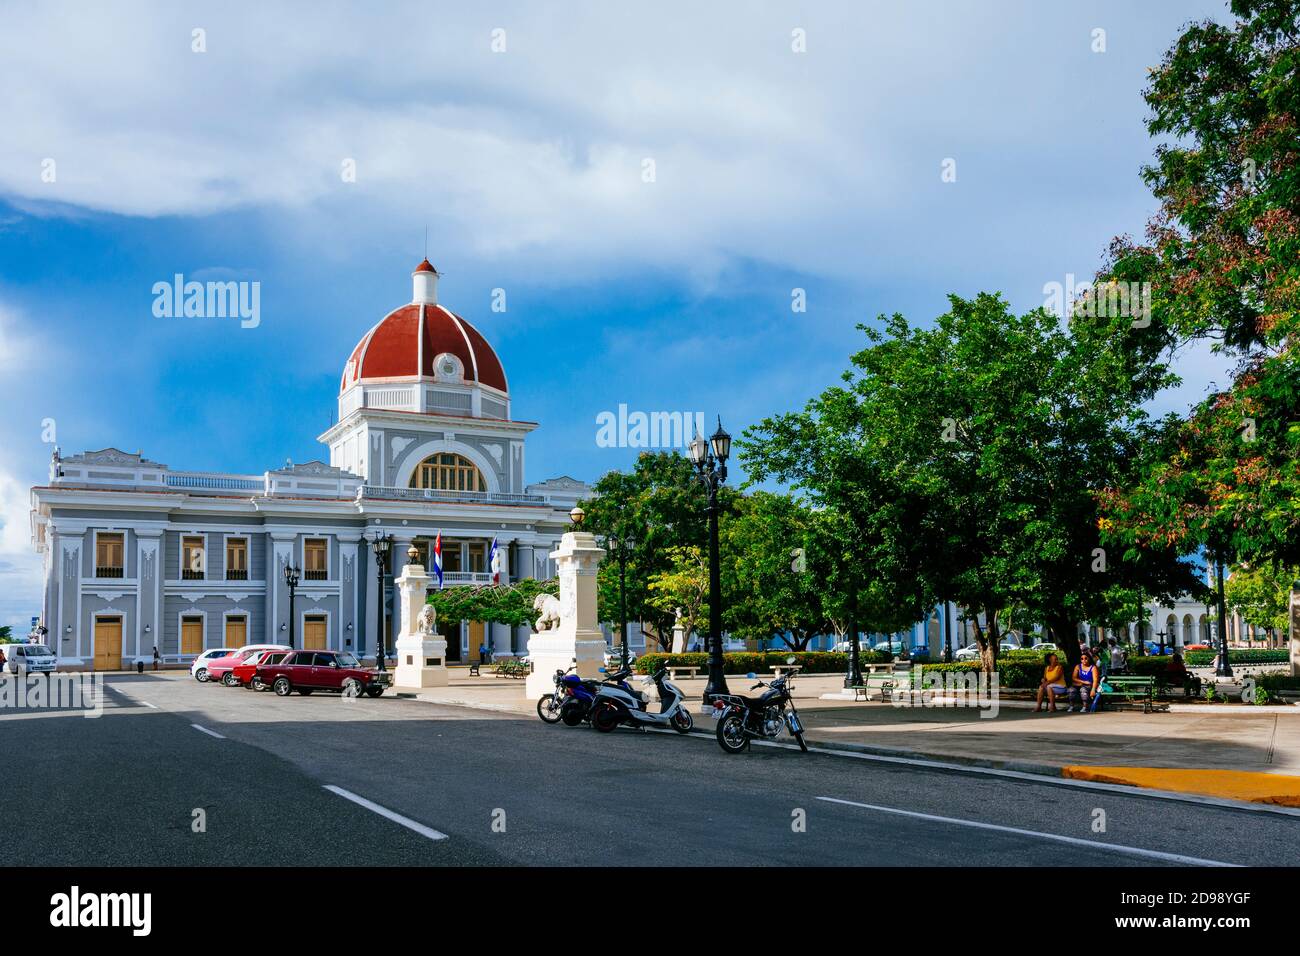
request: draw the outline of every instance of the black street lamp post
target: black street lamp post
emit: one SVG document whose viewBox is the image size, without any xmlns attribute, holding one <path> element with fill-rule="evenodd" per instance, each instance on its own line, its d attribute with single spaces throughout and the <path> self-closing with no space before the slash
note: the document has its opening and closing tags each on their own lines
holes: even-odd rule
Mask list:
<svg viewBox="0 0 1300 956">
<path fill-rule="evenodd" d="M 1225 592 L 1224 569 L 1222 561 L 1216 557 L 1217 611 L 1219 638 L 1219 662 L 1215 676 L 1229 678 L 1234 676 L 1229 660 L 1228 639 Z"/>
<path fill-rule="evenodd" d="M 1159 654 L 1164 656 L 1165 650 L 1165 642 L 1166 632 L 1162 630 L 1156 634 L 1159 641 Z"/>
<path fill-rule="evenodd" d="M 850 588 L 846 622 L 849 640 L 848 664 L 843 686 L 849 688 L 862 686 L 863 682 L 860 660 L 860 645 L 857 618 L 857 597 L 856 590 L 851 583 Z"/>
<path fill-rule="evenodd" d="M 621 666 L 626 669 L 630 657 L 629 640 L 629 623 L 626 598 L 626 573 L 627 549 L 633 545 L 632 541 L 625 536 L 617 535 L 606 535 L 607 544 L 614 550 L 619 569 L 620 642 Z"/>
<path fill-rule="evenodd" d="M 698 432 L 689 447 L 690 457 L 707 492 L 707 508 L 709 531 L 709 603 L 710 653 L 708 682 L 703 695 L 703 702 L 707 705 L 715 695 L 730 693 L 724 675 L 725 667 L 722 650 L 722 619 L 718 533 L 718 490 L 727 477 L 726 462 L 730 452 L 731 436 L 722 429 L 719 416 L 718 429 L 707 442 Z"/>
<path fill-rule="evenodd" d="M 377 663 L 377 669 L 381 672 L 386 672 L 385 607 L 385 577 L 386 567 L 392 546 L 392 535 L 376 533 L 371 545 L 377 569 L 377 634 L 375 643 Z"/>
<path fill-rule="evenodd" d="M 943 612 L 945 635 L 944 640 L 943 663 L 952 663 L 952 639 L 951 616 L 948 602 L 944 601 Z"/>
<path fill-rule="evenodd" d="M 293 649 L 295 645 L 294 637 L 295 633 L 295 593 L 301 577 L 301 570 L 287 562 L 283 570 L 285 582 L 289 592 L 288 648 Z"/>
</svg>

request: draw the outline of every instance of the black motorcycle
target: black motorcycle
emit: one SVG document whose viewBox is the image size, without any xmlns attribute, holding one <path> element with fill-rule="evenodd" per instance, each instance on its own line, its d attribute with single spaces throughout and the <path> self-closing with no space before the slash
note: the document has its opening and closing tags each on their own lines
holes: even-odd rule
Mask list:
<svg viewBox="0 0 1300 956">
<path fill-rule="evenodd" d="M 716 736 L 719 744 L 726 753 L 737 754 L 749 748 L 752 739 L 774 740 L 787 728 L 805 752 L 809 751 L 803 737 L 803 728 L 792 698 L 791 674 L 774 679 L 770 684 L 758 680 L 751 689 L 768 688 L 760 697 L 755 698 L 736 695 L 718 695 L 713 698 L 714 716 L 717 721 Z"/>
</svg>

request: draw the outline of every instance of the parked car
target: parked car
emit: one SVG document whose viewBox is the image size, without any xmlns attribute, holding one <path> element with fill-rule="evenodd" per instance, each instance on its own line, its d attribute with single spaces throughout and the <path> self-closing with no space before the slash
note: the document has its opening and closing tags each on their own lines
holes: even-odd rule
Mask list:
<svg viewBox="0 0 1300 956">
<path fill-rule="evenodd" d="M 254 653 L 232 668 L 230 674 L 234 682 L 244 687 L 260 691 L 269 689 L 257 676 L 256 671 L 259 666 L 280 663 L 290 652 L 286 650 L 269 650 Z"/>
<path fill-rule="evenodd" d="M 1032 645 L 1032 650 L 1046 652 L 1059 653 L 1059 649 L 1055 643 L 1051 642 L 1037 642 Z"/>
<path fill-rule="evenodd" d="M 377 698 L 391 685 L 391 673 L 362 667 L 356 657 L 350 653 L 333 651 L 307 651 L 299 650 L 287 655 L 277 663 L 258 665 L 254 676 L 263 684 L 272 688 L 278 696 L 287 696 L 295 691 L 305 697 L 318 690 L 342 692 L 351 696 L 358 696 L 362 693 Z"/>
<path fill-rule="evenodd" d="M 292 650 L 287 645 L 269 644 L 247 645 L 225 656 L 214 658 L 207 665 L 208 678 L 212 681 L 219 681 L 229 686 L 236 686 L 237 682 L 230 673 L 236 665 L 244 662 L 250 657 L 267 650 Z"/>
<path fill-rule="evenodd" d="M 964 647 L 957 649 L 954 655 L 954 660 L 958 661 L 975 660 L 979 658 L 979 647 L 975 644 L 971 644 Z"/>
<path fill-rule="evenodd" d="M 1146 653 L 1151 656 L 1170 655 L 1176 650 L 1172 643 L 1166 642 L 1163 646 L 1163 651 L 1158 641 L 1147 641 L 1145 645 Z"/>
<path fill-rule="evenodd" d="M 886 641 L 877 642 L 871 649 L 877 652 L 886 652 L 891 654 L 897 656 L 902 654 L 904 645 L 902 641 Z"/>
<path fill-rule="evenodd" d="M 44 673 L 54 673 L 57 669 L 57 658 L 47 646 L 42 644 L 3 644 L 6 657 L 6 668 L 13 674 Z"/>
<path fill-rule="evenodd" d="M 203 652 L 192 662 L 190 670 L 193 677 L 200 682 L 207 682 L 209 678 L 208 666 L 214 659 L 237 653 L 237 648 L 214 648 Z"/>
</svg>

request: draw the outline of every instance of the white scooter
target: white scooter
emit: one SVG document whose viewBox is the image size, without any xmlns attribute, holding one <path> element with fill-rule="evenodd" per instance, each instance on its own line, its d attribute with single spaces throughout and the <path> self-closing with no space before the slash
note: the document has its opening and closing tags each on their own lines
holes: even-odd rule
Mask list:
<svg viewBox="0 0 1300 956">
<path fill-rule="evenodd" d="M 589 719 L 594 729 L 607 733 L 624 724 L 635 727 L 670 727 L 680 733 L 688 733 L 693 727 L 693 719 L 685 703 L 685 696 L 679 688 L 664 678 L 665 670 L 661 668 L 651 677 L 642 678 L 642 684 L 656 686 L 661 704 L 660 712 L 652 713 L 646 708 L 646 694 L 626 691 L 616 686 L 602 685 L 593 700 Z"/>
</svg>

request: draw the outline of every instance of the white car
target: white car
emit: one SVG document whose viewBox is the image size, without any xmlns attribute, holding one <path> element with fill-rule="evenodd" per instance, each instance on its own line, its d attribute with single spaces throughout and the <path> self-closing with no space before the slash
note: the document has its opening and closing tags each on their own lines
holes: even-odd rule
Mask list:
<svg viewBox="0 0 1300 956">
<path fill-rule="evenodd" d="M 1038 642 L 1033 644 L 1031 650 L 1058 653 L 1059 653 L 1059 649 L 1055 643 L 1049 642 Z"/>
<path fill-rule="evenodd" d="M 6 644 L 0 646 L 4 651 L 6 658 L 5 669 L 14 674 L 43 673 L 54 673 L 57 669 L 57 658 L 47 646 L 42 644 Z"/>
<path fill-rule="evenodd" d="M 975 660 L 979 658 L 979 647 L 973 643 L 957 650 L 954 654 L 954 660 L 959 661 Z"/>
<path fill-rule="evenodd" d="M 238 649 L 232 648 L 213 648 L 205 651 L 196 657 L 191 666 L 190 670 L 193 677 L 200 682 L 208 682 L 207 664 L 213 659 L 235 653 Z"/>
</svg>

